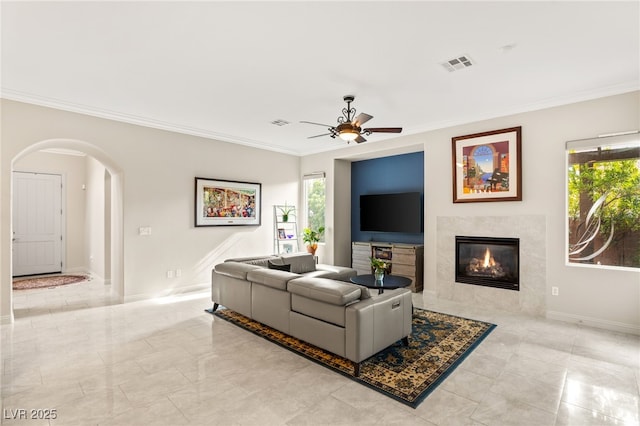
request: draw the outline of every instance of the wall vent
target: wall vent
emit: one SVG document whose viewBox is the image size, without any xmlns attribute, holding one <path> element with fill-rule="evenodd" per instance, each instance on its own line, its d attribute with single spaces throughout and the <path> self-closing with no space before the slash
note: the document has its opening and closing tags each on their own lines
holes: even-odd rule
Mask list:
<svg viewBox="0 0 640 426">
<path fill-rule="evenodd" d="M 469 55 L 461 55 L 461 56 L 451 59 L 441 64 L 447 71 L 451 72 L 470 67 L 474 64 L 472 60 Z"/>
</svg>

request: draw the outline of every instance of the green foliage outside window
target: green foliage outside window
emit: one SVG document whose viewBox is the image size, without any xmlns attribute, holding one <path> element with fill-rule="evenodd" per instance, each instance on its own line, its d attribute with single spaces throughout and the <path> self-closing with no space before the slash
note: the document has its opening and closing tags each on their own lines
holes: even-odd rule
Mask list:
<svg viewBox="0 0 640 426">
<path fill-rule="evenodd" d="M 603 161 L 585 161 L 569 161 L 568 187 L 569 240 L 571 244 L 581 239 L 588 242 L 588 247 L 577 257 L 595 253 L 610 241 L 608 247 L 599 255 L 582 262 L 614 266 L 640 267 L 640 245 L 638 241 L 640 234 L 640 159 L 634 158 Z M 588 213 L 601 197 L 603 201 L 599 208 L 593 210 L 592 218 L 588 218 Z M 571 153 L 570 158 L 580 158 L 580 153 Z M 592 153 L 591 158 L 596 156 Z M 588 230 L 591 225 L 592 231 Z"/>
<path fill-rule="evenodd" d="M 305 193 L 306 221 L 307 227 L 314 230 L 318 230 L 325 227 L 325 177 L 321 178 L 305 179 Z M 320 242 L 324 242 L 324 233 L 321 236 Z"/>
</svg>

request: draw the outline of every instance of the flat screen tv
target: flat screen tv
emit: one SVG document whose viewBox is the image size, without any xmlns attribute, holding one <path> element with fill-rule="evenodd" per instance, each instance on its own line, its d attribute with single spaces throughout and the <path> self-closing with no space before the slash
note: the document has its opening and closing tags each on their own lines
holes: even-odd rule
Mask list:
<svg viewBox="0 0 640 426">
<path fill-rule="evenodd" d="M 403 193 L 381 194 L 360 195 L 360 230 L 364 232 L 389 232 L 412 233 L 419 233 L 423 232 L 423 204 L 422 197 L 420 192 L 407 192 Z"/>
</svg>

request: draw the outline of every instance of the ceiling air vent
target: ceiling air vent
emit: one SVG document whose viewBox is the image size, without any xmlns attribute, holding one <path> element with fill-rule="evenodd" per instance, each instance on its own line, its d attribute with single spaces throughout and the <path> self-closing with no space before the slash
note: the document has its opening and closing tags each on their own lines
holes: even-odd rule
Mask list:
<svg viewBox="0 0 640 426">
<path fill-rule="evenodd" d="M 458 57 L 454 58 L 442 63 L 442 65 L 447 71 L 451 72 L 462 69 L 467 68 L 473 65 L 472 59 L 467 55 L 463 55 Z"/>
<path fill-rule="evenodd" d="M 271 122 L 271 124 L 278 126 L 284 126 L 289 124 L 291 123 L 287 121 L 282 119 L 277 119 Z"/>
</svg>

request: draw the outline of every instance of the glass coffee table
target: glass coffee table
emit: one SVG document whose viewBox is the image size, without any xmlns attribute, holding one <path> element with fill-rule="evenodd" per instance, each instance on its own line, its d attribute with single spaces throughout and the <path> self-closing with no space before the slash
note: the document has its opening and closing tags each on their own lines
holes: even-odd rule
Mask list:
<svg viewBox="0 0 640 426">
<path fill-rule="evenodd" d="M 352 283 L 364 286 L 373 289 L 378 289 L 378 294 L 383 293 L 385 289 L 394 289 L 406 287 L 410 285 L 412 281 L 407 277 L 396 275 L 385 275 L 383 280 L 380 281 L 376 280 L 374 274 L 367 274 L 351 277 L 350 280 Z"/>
</svg>

